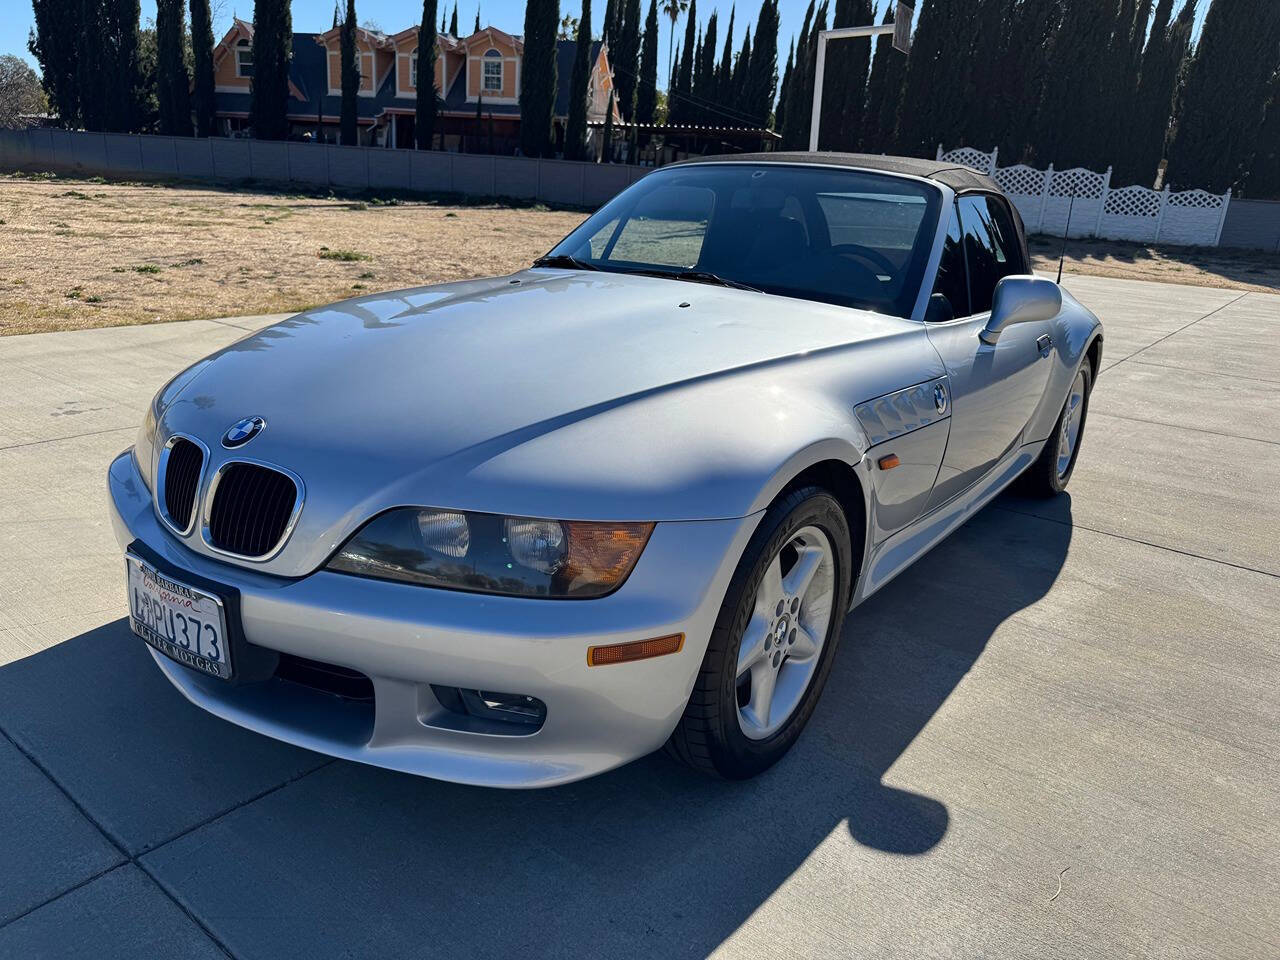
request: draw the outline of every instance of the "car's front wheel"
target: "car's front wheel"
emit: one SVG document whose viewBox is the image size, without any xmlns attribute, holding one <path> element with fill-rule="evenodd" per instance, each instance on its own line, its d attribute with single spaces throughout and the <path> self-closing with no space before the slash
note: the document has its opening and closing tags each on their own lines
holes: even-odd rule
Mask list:
<svg viewBox="0 0 1280 960">
<path fill-rule="evenodd" d="M 827 677 L 848 602 L 852 567 L 850 535 L 844 513 L 836 499 L 820 488 L 808 487 L 788 493 L 769 508 L 750 542 L 733 576 L 685 713 L 667 745 L 668 752 L 697 769 L 730 779 L 744 779 L 767 769 L 787 752 L 808 721 Z"/>
<path fill-rule="evenodd" d="M 1021 479 L 1020 489 L 1029 496 L 1052 497 L 1063 492 L 1073 473 L 1083 438 L 1094 374 L 1087 358 L 1076 373 L 1054 429 L 1037 459 L 1026 471 Z"/>
</svg>

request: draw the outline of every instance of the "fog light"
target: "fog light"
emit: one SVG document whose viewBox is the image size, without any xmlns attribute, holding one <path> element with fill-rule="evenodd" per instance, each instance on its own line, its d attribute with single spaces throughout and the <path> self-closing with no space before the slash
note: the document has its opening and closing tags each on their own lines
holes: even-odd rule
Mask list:
<svg viewBox="0 0 1280 960">
<path fill-rule="evenodd" d="M 587 654 L 587 666 L 596 666 L 637 661 L 680 652 L 683 646 L 685 635 L 681 633 L 662 637 L 625 643 L 589 647 Z"/>
</svg>

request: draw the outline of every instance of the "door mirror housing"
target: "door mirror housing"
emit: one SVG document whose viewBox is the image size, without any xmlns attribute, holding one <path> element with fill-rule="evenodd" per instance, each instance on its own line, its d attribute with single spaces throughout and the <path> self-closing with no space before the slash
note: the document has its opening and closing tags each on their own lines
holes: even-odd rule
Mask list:
<svg viewBox="0 0 1280 960">
<path fill-rule="evenodd" d="M 996 343 L 1004 329 L 1014 324 L 1049 320 L 1058 315 L 1062 307 L 1062 296 L 1060 287 L 1051 280 L 1029 275 L 1011 275 L 1001 279 L 995 287 L 991 316 L 980 334 L 981 341 L 990 344 Z"/>
</svg>

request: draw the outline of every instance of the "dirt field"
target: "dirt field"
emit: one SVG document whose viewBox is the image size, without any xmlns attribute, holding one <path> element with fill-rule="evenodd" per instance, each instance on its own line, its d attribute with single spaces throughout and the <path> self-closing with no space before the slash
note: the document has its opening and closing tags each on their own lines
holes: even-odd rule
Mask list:
<svg viewBox="0 0 1280 960">
<path fill-rule="evenodd" d="M 544 253 L 583 219 L 581 213 L 492 206 L 451 206 L 419 201 L 385 201 L 63 179 L 34 180 L 0 176 L 0 335 L 297 310 L 370 291 L 512 272 Z"/>
<path fill-rule="evenodd" d="M 297 310 L 373 290 L 512 272 L 547 250 L 582 219 L 582 213 L 487 205 L 458 206 L 417 200 L 381 200 L 79 179 L 0 177 L 0 335 Z M 1264 254 L 1074 241 L 1068 249 L 1067 272 L 1265 291 L 1280 290 L 1280 258 Z M 1037 271 L 1055 270 L 1058 242 L 1036 238 L 1031 243 Z"/>
</svg>

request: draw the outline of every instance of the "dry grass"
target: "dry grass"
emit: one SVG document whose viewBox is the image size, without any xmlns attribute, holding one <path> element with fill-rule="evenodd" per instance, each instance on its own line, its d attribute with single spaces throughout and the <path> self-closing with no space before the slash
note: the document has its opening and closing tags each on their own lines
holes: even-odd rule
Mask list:
<svg viewBox="0 0 1280 960">
<path fill-rule="evenodd" d="M 203 187 L 14 176 L 0 178 L 0 335 L 165 321 L 293 311 L 372 291 L 512 272 L 545 252 L 582 220 L 582 213 L 488 205 L 455 205 L 419 200 L 390 201 Z M 1280 257 L 1234 251 L 1157 248 L 1110 242 L 1073 241 L 1068 250 L 1067 272 L 1265 291 L 1280 291 Z M 1032 246 L 1037 271 L 1055 270 L 1058 242 L 1035 237 Z"/>
<path fill-rule="evenodd" d="M 85 180 L 0 177 L 0 335 L 165 321 L 293 311 L 372 291 L 512 272 L 549 249 L 584 218 L 581 213 L 491 205 L 461 206 L 416 200 L 390 201 Z"/>
</svg>

